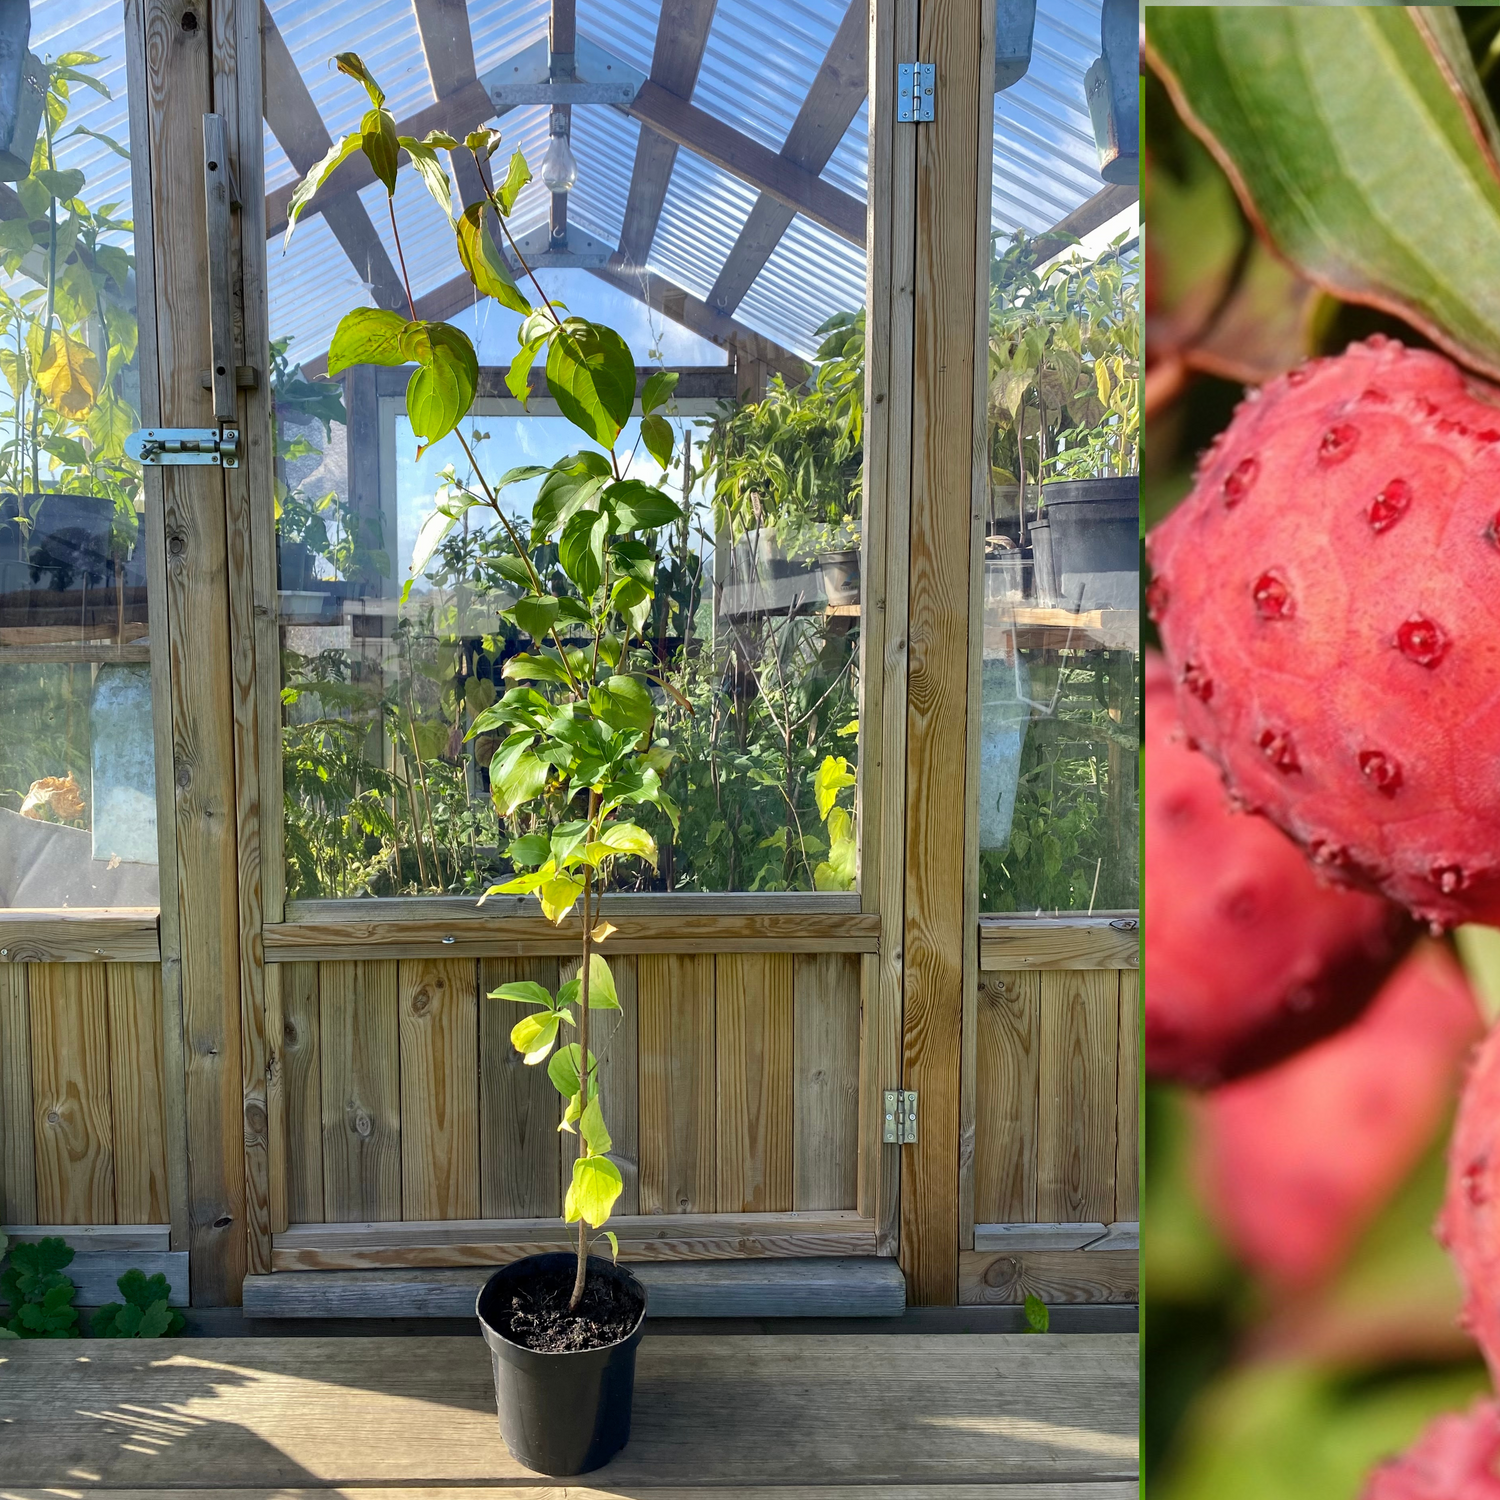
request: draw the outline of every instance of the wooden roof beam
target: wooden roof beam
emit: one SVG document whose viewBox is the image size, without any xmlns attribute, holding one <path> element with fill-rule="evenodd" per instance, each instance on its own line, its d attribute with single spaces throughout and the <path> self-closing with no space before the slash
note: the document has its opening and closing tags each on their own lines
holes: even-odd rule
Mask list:
<svg viewBox="0 0 1500 1500">
<path fill-rule="evenodd" d="M 268 9 L 263 4 L 261 13 L 267 122 L 299 175 L 306 173 L 333 143 L 305 82 Z M 405 309 L 406 295 L 400 279 L 360 199 L 351 193 L 330 200 L 322 207 L 327 224 L 380 307 Z M 284 230 L 286 217 L 284 207 L 279 220 Z"/>
<path fill-rule="evenodd" d="M 640 130 L 617 258 L 622 267 L 644 266 L 654 239 L 679 148 L 677 143 L 649 129 Z M 718 0 L 663 0 L 650 74 L 651 82 L 686 101 L 692 97 Z"/>
<path fill-rule="evenodd" d="M 462 95 L 471 84 L 478 88 L 473 47 L 466 0 L 412 0 L 433 92 L 440 107 L 453 96 Z M 485 189 L 478 167 L 470 153 L 454 153 L 452 162 L 462 207 L 485 198 Z"/>
<path fill-rule="evenodd" d="M 845 135 L 868 92 L 868 0 L 852 0 L 779 154 L 805 171 L 820 174 Z M 792 222 L 796 209 L 766 192 L 761 193 L 708 295 L 708 305 L 731 314 L 740 304 Z"/>
</svg>

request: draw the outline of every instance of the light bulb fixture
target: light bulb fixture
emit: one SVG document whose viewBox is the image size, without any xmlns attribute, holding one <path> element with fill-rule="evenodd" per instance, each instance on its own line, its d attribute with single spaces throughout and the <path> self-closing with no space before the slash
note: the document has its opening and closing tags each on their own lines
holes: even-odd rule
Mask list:
<svg viewBox="0 0 1500 1500">
<path fill-rule="evenodd" d="M 542 164 L 542 180 L 551 193 L 568 193 L 577 181 L 577 164 L 570 145 L 570 122 L 562 111 L 554 109 L 551 116 L 551 136 Z"/>
</svg>

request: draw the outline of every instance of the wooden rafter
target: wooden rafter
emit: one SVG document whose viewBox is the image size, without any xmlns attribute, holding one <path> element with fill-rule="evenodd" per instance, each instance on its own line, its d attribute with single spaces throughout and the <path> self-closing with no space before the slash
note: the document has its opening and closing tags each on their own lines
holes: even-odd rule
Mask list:
<svg viewBox="0 0 1500 1500">
<path fill-rule="evenodd" d="M 1138 200 L 1139 191 L 1136 185 L 1107 185 L 1038 238 L 1056 238 L 1061 242 L 1082 237 L 1105 223 Z"/>
<path fill-rule="evenodd" d="M 262 5 L 263 55 L 267 122 L 299 175 L 306 173 L 333 143 L 314 101 L 269 10 Z M 407 304 L 401 281 L 361 201 L 353 194 L 343 194 L 323 205 L 324 216 L 331 231 L 371 292 L 377 306 L 401 309 Z M 284 229 L 286 215 L 284 205 L 279 216 Z M 266 195 L 269 214 L 272 195 Z M 276 231 L 268 224 L 268 236 Z"/>
<path fill-rule="evenodd" d="M 679 149 L 677 143 L 647 128 L 640 132 L 616 261 L 621 267 L 644 266 L 650 251 Z M 663 0 L 650 75 L 651 82 L 684 100 L 691 100 L 718 0 Z"/>
<path fill-rule="evenodd" d="M 868 0 L 852 0 L 779 154 L 797 167 L 814 174 L 820 174 L 852 122 L 868 92 Z M 792 222 L 796 208 L 766 192 L 761 194 L 709 293 L 708 305 L 731 314 L 739 305 Z"/>
<path fill-rule="evenodd" d="M 461 95 L 472 86 L 479 90 L 466 0 L 412 0 L 433 92 L 441 108 L 453 96 Z M 462 205 L 483 200 L 485 190 L 478 168 L 471 155 L 460 152 L 453 155 L 452 162 Z"/>
</svg>

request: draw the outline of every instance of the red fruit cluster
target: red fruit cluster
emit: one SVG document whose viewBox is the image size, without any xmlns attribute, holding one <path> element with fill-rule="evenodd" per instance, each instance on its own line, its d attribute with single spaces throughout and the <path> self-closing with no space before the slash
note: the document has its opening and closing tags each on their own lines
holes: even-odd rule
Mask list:
<svg viewBox="0 0 1500 1500">
<path fill-rule="evenodd" d="M 1500 392 L 1480 386 L 1442 356 L 1374 339 L 1279 377 L 1246 400 L 1201 465 L 1192 494 L 1147 540 L 1155 578 L 1149 601 L 1175 679 L 1186 733 L 1217 763 L 1238 802 L 1269 817 L 1333 878 L 1381 893 L 1433 924 L 1500 923 Z"/>
<path fill-rule="evenodd" d="M 1203 1197 L 1225 1238 L 1249 1268 L 1286 1289 L 1311 1285 L 1335 1269 L 1429 1145 L 1446 1116 L 1465 1055 L 1482 1032 L 1480 1016 L 1463 973 L 1445 948 L 1424 944 L 1397 970 L 1362 1017 L 1341 1032 L 1269 1071 L 1211 1092 L 1198 1109 L 1198 1161 Z"/>
<path fill-rule="evenodd" d="M 1493 1402 L 1478 1403 L 1465 1415 L 1446 1415 L 1434 1420 L 1407 1453 L 1380 1466 L 1371 1476 L 1361 1500 L 1500 1500 L 1500 1476 L 1496 1473 L 1500 1455 L 1500 1407 Z"/>
<path fill-rule="evenodd" d="M 1237 812 L 1228 803 L 1214 764 L 1188 747 L 1179 728 L 1169 671 L 1158 653 L 1147 652 L 1145 667 L 1145 727 L 1148 768 L 1144 792 L 1145 1056 L 1148 1073 L 1202 1087 L 1268 1066 L 1343 1026 L 1358 1014 L 1409 946 L 1416 930 L 1397 908 L 1374 896 L 1329 887 L 1321 883 L 1300 850 L 1266 820 Z"/>
</svg>

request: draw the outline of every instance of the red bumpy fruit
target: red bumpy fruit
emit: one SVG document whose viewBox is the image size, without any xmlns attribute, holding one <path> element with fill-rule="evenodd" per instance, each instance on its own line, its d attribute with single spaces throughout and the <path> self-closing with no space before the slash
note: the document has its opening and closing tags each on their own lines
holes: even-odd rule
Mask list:
<svg viewBox="0 0 1500 1500">
<path fill-rule="evenodd" d="M 1500 1500 L 1500 1477 L 1497 1473 L 1497 1462 L 1500 1458 L 1500 1406 L 1493 1402 L 1479 1402 L 1465 1415 L 1445 1415 L 1434 1420 L 1406 1453 L 1376 1468 L 1366 1485 L 1360 1500 Z"/>
<path fill-rule="evenodd" d="M 1389 980 L 1363 1016 L 1343 1031 L 1269 1071 L 1211 1092 L 1198 1104 L 1197 1167 L 1210 1213 L 1243 1262 L 1265 1279 L 1287 1289 L 1311 1286 L 1339 1266 L 1364 1230 L 1419 1160 L 1444 1125 L 1466 1053 L 1482 1032 L 1480 1016 L 1462 972 L 1446 949 L 1431 944 L 1416 950 Z"/>
<path fill-rule="evenodd" d="M 1500 923 L 1500 392 L 1471 380 L 1446 358 L 1377 338 L 1273 380 L 1246 400 L 1200 465 L 1193 493 L 1147 540 L 1155 577 L 1151 605 L 1176 682 L 1186 732 L 1221 766 L 1230 789 L 1244 804 L 1269 816 L 1336 879 L 1380 892 L 1433 924 Z"/>
<path fill-rule="evenodd" d="M 1202 1087 L 1267 1066 L 1334 1031 L 1357 1015 L 1410 945 L 1416 929 L 1399 909 L 1381 898 L 1322 885 L 1299 849 L 1266 820 L 1232 810 L 1212 762 L 1186 745 L 1178 726 L 1170 674 L 1159 653 L 1147 652 L 1145 670 L 1147 773 L 1144 797 L 1145 857 L 1145 1056 L 1148 1073 Z"/>
</svg>

